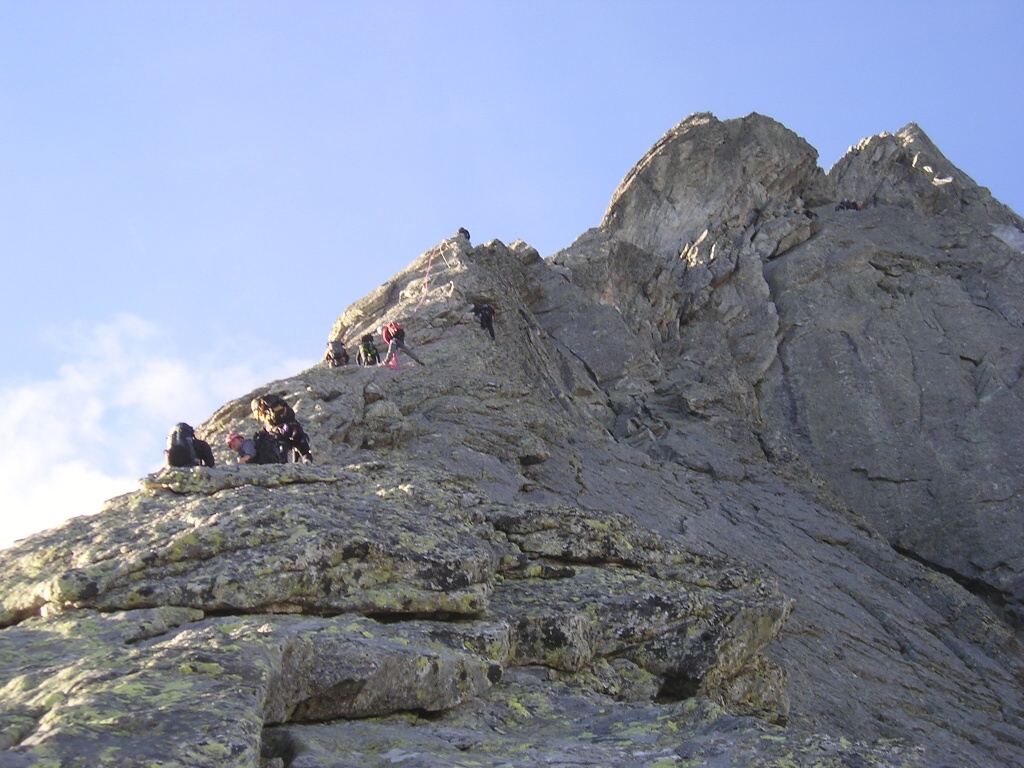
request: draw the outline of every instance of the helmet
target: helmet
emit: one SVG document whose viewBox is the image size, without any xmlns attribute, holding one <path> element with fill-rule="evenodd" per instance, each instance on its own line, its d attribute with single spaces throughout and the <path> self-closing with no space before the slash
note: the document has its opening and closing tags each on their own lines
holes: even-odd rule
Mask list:
<svg viewBox="0 0 1024 768">
<path fill-rule="evenodd" d="M 241 434 L 236 432 L 232 432 L 227 436 L 226 441 L 229 444 L 235 440 L 235 439 L 244 440 L 244 436 Z"/>
</svg>

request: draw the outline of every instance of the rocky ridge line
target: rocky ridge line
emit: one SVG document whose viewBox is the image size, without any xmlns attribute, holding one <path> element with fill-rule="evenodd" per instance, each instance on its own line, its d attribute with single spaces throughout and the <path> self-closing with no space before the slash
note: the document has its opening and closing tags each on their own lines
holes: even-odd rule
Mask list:
<svg viewBox="0 0 1024 768">
<path fill-rule="evenodd" d="M 885 273 L 872 288 L 900 302 L 909 288 L 925 296 L 942 280 L 906 284 L 902 256 L 925 246 L 924 266 L 948 257 L 944 280 L 979 274 L 989 303 L 1010 317 L 1016 302 L 996 279 L 1015 269 L 1016 218 L 962 213 L 985 196 L 965 183 L 946 219 L 881 197 L 854 218 L 832 209 L 840 180 L 817 169 L 814 149 L 775 122 L 757 115 L 723 123 L 701 114 L 674 128 L 619 187 L 603 224 L 548 261 L 526 244 L 442 242 L 339 317 L 329 336 L 350 344 L 385 319 L 401 318 L 426 366 L 400 370 L 317 367 L 259 389 L 288 396 L 311 436 L 318 466 L 164 472 L 103 510 L 0 552 L 4 575 L 0 617 L 0 764 L 258 766 L 519 765 L 1012 765 L 1024 751 L 1020 686 L 1024 657 L 1014 631 L 950 578 L 898 554 L 859 486 L 846 487 L 817 418 L 836 417 L 812 397 L 832 379 L 849 384 L 879 372 L 862 364 L 844 375 L 794 353 L 830 313 L 819 287 L 850 264 L 854 275 Z M 247 394 L 221 408 L 199 430 L 207 435 L 250 429 Z M 468 308 L 483 299 L 498 308 L 496 344 L 477 327 Z M 995 354 L 973 382 L 1005 381 L 1005 359 Z M 843 400 L 831 404 L 849 424 L 863 411 Z M 883 243 L 897 228 L 909 232 L 897 249 Z M 978 264 L 974 272 L 952 268 L 966 253 Z M 827 382 L 807 383 L 817 364 Z"/>
</svg>

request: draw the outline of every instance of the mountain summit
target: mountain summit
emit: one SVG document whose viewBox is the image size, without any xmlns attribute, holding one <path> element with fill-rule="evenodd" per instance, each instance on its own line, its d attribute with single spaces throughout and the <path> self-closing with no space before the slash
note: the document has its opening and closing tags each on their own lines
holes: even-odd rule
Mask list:
<svg viewBox="0 0 1024 768">
<path fill-rule="evenodd" d="M 339 766 L 1007 766 L 1024 764 L 1024 571 L 1021 509 L 1024 346 L 1024 221 L 948 161 L 917 125 L 863 140 L 825 174 L 811 145 L 777 122 L 756 113 L 733 121 L 697 113 L 673 128 L 626 175 L 599 225 L 547 259 L 523 241 L 476 245 L 458 235 L 431 248 L 339 317 L 328 334 L 354 354 L 361 336 L 397 319 L 423 366 L 399 356 L 399 367 L 315 367 L 226 403 L 197 430 L 218 447 L 217 467 L 160 471 L 95 515 L 31 537 L 0 553 L 0 768 L 95 765 L 296 768 Z M 236 466 L 222 436 L 252 430 L 249 399 L 269 392 L 286 397 L 311 438 L 316 465 Z M 493 341 L 471 311 L 485 301 L 496 309 Z"/>
</svg>

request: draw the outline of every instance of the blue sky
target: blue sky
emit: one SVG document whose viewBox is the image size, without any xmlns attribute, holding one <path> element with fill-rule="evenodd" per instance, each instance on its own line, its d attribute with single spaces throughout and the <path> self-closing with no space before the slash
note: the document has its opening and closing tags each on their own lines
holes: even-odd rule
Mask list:
<svg viewBox="0 0 1024 768">
<path fill-rule="evenodd" d="M 619 2 L 556 0 L 509 2 L 161 2 L 63 2 L 0 0 L 0 243 L 5 291 L 0 308 L 0 386 L 8 437 L 0 451 L 0 546 L 73 515 L 97 512 L 104 498 L 136 488 L 138 478 L 160 466 L 166 430 L 178 420 L 200 423 L 225 401 L 319 360 L 332 322 L 347 307 L 462 225 L 479 241 L 524 239 L 548 256 L 597 223 L 621 178 L 659 137 L 688 114 L 708 110 L 723 119 L 759 112 L 782 122 L 816 147 L 824 170 L 862 138 L 917 122 L 953 163 L 1018 212 L 1024 212 L 1024 58 L 1019 54 L 1024 2 Z"/>
</svg>

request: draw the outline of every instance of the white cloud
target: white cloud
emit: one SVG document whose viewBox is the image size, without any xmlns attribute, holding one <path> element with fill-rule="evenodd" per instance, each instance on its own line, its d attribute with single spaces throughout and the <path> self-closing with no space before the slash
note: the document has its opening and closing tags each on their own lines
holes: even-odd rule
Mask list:
<svg viewBox="0 0 1024 768">
<path fill-rule="evenodd" d="M 3 519 L 0 523 L 0 547 L 9 546 L 16 540 L 60 524 L 70 517 L 98 512 L 106 499 L 138 488 L 137 478 L 108 476 L 82 461 L 58 459 L 44 466 L 42 462 L 32 468 L 31 474 L 19 476 L 6 467 L 0 471 L 0 502 L 5 510 Z"/>
<path fill-rule="evenodd" d="M 134 315 L 122 315 L 96 326 L 51 333 L 47 341 L 65 361 L 50 379 L 0 389 L 0 402 L 5 403 L 5 431 L 10 438 L 0 445 L 0 548 L 39 530 L 56 526 L 69 517 L 98 512 L 106 499 L 138 488 L 138 478 L 161 467 L 166 432 L 179 420 L 198 425 L 222 404 L 270 380 L 289 376 L 313 363 L 309 360 L 282 360 L 262 346 L 244 338 L 216 339 L 215 347 L 197 351 L 200 361 L 187 360 L 176 353 L 166 334 L 155 325 Z"/>
</svg>

